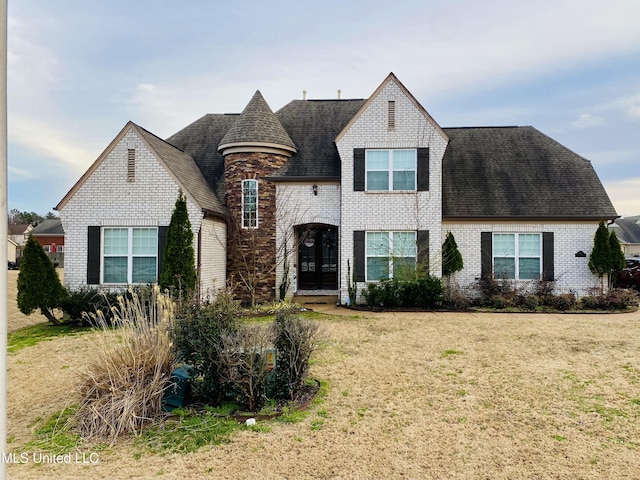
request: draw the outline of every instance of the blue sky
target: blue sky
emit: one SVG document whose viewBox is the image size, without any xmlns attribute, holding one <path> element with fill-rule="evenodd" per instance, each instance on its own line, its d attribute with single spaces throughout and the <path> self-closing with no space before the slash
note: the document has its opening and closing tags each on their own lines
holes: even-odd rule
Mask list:
<svg viewBox="0 0 640 480">
<path fill-rule="evenodd" d="M 309 2 L 274 0 L 221 2 L 205 0 L 188 1 L 112 0 L 105 2 L 73 0 L 42 1 L 24 0 L 8 2 L 8 91 L 9 152 L 8 208 L 45 214 L 55 206 L 130 119 L 164 139 L 207 113 L 240 113 L 258 88 L 274 111 L 306 92 L 308 98 L 336 98 L 339 88 L 343 98 L 367 98 L 392 70 L 441 126 L 532 125 L 591 161 L 620 215 L 640 215 L 640 3 L 636 0 L 455 0 L 335 1 Z"/>
</svg>

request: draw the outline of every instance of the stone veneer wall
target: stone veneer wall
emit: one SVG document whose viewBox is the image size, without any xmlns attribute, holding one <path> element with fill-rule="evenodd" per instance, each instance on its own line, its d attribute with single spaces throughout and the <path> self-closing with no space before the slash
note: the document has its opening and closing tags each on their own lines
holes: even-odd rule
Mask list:
<svg viewBox="0 0 640 480">
<path fill-rule="evenodd" d="M 288 156 L 272 153 L 252 152 L 254 153 L 233 153 L 225 156 L 225 179 L 226 203 L 229 214 L 229 223 L 227 233 L 227 276 L 229 285 L 235 296 L 245 302 L 251 302 L 251 295 L 246 283 L 252 284 L 255 288 L 255 302 L 263 302 L 275 299 L 277 258 L 276 251 L 276 185 L 264 179 L 284 165 Z M 242 228 L 242 182 L 246 179 L 258 179 L 258 227 L 254 229 Z"/>
</svg>

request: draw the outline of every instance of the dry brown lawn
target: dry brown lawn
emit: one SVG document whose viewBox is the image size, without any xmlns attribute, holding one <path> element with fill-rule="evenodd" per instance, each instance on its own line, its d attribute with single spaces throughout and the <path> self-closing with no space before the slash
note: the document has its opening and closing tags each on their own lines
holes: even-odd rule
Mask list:
<svg viewBox="0 0 640 480">
<path fill-rule="evenodd" d="M 194 454 L 157 456 L 148 454 L 136 460 L 130 443 L 124 442 L 100 453 L 97 464 L 9 464 L 9 479 L 186 479 L 516 479 L 520 478 L 605 479 L 640 478 L 640 313 L 613 315 L 470 314 L 421 313 L 417 314 L 361 314 L 357 316 L 328 315 L 321 319 L 328 339 L 315 356 L 312 375 L 329 383 L 329 392 L 323 403 L 312 408 L 304 421 L 295 424 L 271 423 L 269 433 L 246 430 L 234 435 L 228 444 L 203 448 Z M 91 354 L 90 335 L 53 339 L 9 355 L 9 447 L 17 453 L 32 434 L 32 422 L 39 417 L 46 418 L 70 402 L 77 370 Z M 10 329 L 25 320 L 9 318 Z"/>
</svg>

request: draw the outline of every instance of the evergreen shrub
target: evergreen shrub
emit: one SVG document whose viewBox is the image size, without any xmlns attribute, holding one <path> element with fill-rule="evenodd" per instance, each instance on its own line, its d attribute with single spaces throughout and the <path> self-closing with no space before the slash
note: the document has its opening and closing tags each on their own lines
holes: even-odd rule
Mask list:
<svg viewBox="0 0 640 480">
<path fill-rule="evenodd" d="M 441 279 L 433 276 L 425 276 L 414 279 L 406 280 L 389 279 L 381 281 L 377 283 L 369 283 L 362 293 L 367 303 L 371 307 L 375 307 L 394 308 L 399 307 L 432 309 L 442 305 L 445 291 Z"/>
</svg>

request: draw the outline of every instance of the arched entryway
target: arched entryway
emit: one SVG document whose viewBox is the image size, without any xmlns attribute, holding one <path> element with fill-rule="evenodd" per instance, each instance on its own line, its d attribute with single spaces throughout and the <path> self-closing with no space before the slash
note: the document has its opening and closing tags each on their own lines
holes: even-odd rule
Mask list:
<svg viewBox="0 0 640 480">
<path fill-rule="evenodd" d="M 297 274 L 298 290 L 337 290 L 338 286 L 338 227 L 324 224 L 310 224 L 297 227 L 298 251 Z"/>
</svg>

